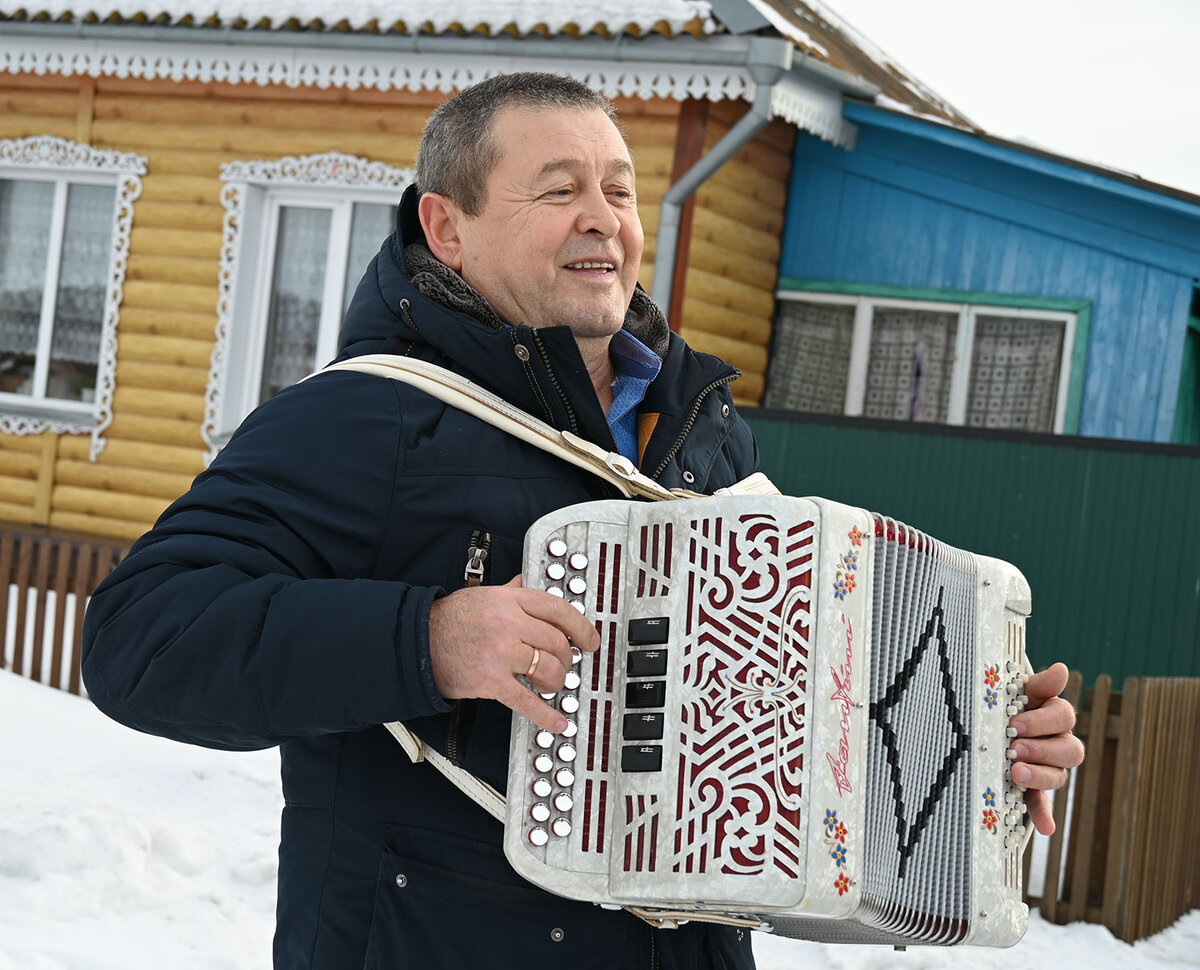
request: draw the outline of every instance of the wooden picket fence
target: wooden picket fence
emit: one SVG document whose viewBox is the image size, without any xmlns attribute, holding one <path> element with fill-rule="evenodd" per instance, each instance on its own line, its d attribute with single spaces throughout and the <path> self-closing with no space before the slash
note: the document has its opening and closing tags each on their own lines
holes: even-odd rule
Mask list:
<svg viewBox="0 0 1200 970">
<path fill-rule="evenodd" d="M 1157 932 L 1200 904 L 1200 828 L 1193 818 L 1200 805 L 1200 678 L 1127 678 L 1121 692 L 1113 692 L 1110 676 L 1101 674 L 1082 698 L 1082 676 L 1073 671 L 1065 696 L 1080 710 L 1076 731 L 1088 747 L 1085 763 L 1073 774 L 1071 798 L 1065 790 L 1055 798 L 1056 833 L 1050 838 L 1042 896 L 1027 899 L 1050 921 L 1060 923 L 1083 920 L 1105 925 L 1117 937 L 1129 943 Z"/>
<path fill-rule="evenodd" d="M 81 642 L 84 611 L 90 593 L 124 555 L 126 546 L 102 539 L 66 535 L 31 529 L 25 531 L 9 527 L 0 532 L 0 580 L 4 580 L 4 595 L 0 595 L 0 632 L 3 636 L 3 665 L 14 673 L 78 694 L 82 693 L 79 646 Z"/>
</svg>

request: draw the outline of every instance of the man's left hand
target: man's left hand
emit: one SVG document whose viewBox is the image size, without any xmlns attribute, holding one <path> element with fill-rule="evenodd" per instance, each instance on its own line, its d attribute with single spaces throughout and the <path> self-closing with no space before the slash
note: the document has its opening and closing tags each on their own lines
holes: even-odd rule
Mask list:
<svg viewBox="0 0 1200 970">
<path fill-rule="evenodd" d="M 1024 689 L 1029 703 L 1023 712 L 1013 717 L 1009 723 L 1018 733 L 1011 745 L 1017 756 L 1012 766 L 1012 778 L 1015 783 L 1027 789 L 1025 800 L 1032 821 L 1038 832 L 1048 836 L 1055 831 L 1049 792 L 1065 786 L 1070 770 L 1083 762 L 1085 746 L 1072 733 L 1076 717 L 1074 708 L 1059 695 L 1066 686 L 1069 672 L 1065 664 L 1057 662 L 1049 668 L 1030 677 Z"/>
</svg>

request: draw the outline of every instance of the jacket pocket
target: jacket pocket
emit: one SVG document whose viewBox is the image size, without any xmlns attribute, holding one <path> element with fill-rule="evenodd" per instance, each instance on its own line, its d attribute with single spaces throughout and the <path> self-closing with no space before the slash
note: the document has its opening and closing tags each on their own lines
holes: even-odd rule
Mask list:
<svg viewBox="0 0 1200 970">
<path fill-rule="evenodd" d="M 433 832 L 409 830 L 390 841 L 382 856 L 367 954 L 364 970 L 454 970 L 519 967 L 523 970 L 617 970 L 635 965 L 636 943 L 646 935 L 637 921 L 626 913 L 603 910 L 591 904 L 567 900 L 534 888 L 514 874 L 497 847 Z"/>
</svg>

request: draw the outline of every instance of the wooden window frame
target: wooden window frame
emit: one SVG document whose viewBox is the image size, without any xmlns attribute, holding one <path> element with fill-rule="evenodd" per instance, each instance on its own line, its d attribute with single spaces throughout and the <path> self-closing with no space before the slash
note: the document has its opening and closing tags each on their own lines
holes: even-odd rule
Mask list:
<svg viewBox="0 0 1200 970">
<path fill-rule="evenodd" d="M 222 166 L 222 202 L 226 210 L 221 266 L 217 335 L 210 372 L 204 433 L 210 462 L 240 423 L 259 404 L 280 212 L 283 207 L 324 208 L 332 212 L 316 361 L 330 360 L 336 353 L 342 310 L 353 206 L 357 203 L 396 205 L 404 188 L 414 179 L 412 171 L 333 152 L 274 161 L 238 162 Z"/>
<path fill-rule="evenodd" d="M 103 431 L 111 424 L 117 352 L 117 329 L 130 244 L 134 201 L 141 195 L 141 176 L 146 174 L 146 158 L 132 153 L 104 150 L 53 136 L 39 136 L 14 140 L 0 140 L 0 180 L 49 182 L 55 186 L 40 321 L 31 395 L 0 391 L 0 431 L 17 435 L 38 434 L 48 430 L 55 433 L 84 433 L 92 435 L 90 458 L 94 461 L 104 446 Z M 72 185 L 101 185 L 115 189 L 109 260 L 104 283 L 105 293 L 94 394 L 91 402 L 68 400 L 45 396 L 67 213 L 68 192 Z"/>
</svg>

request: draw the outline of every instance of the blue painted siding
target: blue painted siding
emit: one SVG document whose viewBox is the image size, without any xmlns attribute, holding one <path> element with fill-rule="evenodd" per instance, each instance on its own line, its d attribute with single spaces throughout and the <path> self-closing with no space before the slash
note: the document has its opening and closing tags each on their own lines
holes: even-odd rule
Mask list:
<svg viewBox="0 0 1200 970">
<path fill-rule="evenodd" d="M 856 150 L 848 153 L 804 133 L 798 137 L 781 260 L 781 276 L 880 285 L 1089 300 L 1093 308 L 1079 432 L 1086 435 L 1143 440 L 1170 441 L 1189 307 L 1200 273 L 1200 205 L 1193 220 L 1178 203 L 1162 209 L 1138 200 L 1139 189 L 1113 193 L 895 130 L 864 125 L 858 116 L 860 131 Z"/>
</svg>

